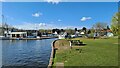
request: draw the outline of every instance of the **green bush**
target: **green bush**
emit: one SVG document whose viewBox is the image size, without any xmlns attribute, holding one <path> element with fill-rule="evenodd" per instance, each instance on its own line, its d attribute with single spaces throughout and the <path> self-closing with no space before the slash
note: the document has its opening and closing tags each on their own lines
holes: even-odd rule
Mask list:
<svg viewBox="0 0 120 68">
<path fill-rule="evenodd" d="M 94 33 L 90 33 L 92 34 L 88 34 L 87 37 L 89 38 L 93 38 L 94 37 Z"/>
</svg>

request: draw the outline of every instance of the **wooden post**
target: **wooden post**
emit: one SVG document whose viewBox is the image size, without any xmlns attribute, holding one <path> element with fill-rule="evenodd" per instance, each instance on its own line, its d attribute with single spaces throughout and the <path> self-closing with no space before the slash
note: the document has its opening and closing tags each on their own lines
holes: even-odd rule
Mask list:
<svg viewBox="0 0 120 68">
<path fill-rule="evenodd" d="M 70 45 L 71 50 L 72 49 L 72 45 L 71 41 L 69 41 Z"/>
</svg>

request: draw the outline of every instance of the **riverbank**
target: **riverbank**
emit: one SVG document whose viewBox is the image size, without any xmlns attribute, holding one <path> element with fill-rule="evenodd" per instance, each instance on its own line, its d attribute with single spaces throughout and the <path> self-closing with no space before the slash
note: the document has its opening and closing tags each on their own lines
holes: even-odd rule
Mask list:
<svg viewBox="0 0 120 68">
<path fill-rule="evenodd" d="M 48 68 L 52 68 L 54 55 L 55 55 L 55 45 L 54 45 L 57 40 L 54 40 L 51 44 L 52 49 L 49 61 Z"/>
<path fill-rule="evenodd" d="M 41 37 L 39 38 L 0 38 L 0 40 L 37 40 L 48 39 L 57 38 L 55 37 Z"/>
<path fill-rule="evenodd" d="M 57 48 L 55 55 L 54 61 L 53 68 L 56 68 L 58 62 L 60 63 L 64 63 L 64 66 L 65 68 L 75 66 L 79 67 L 80 66 L 118 66 L 118 40 L 117 38 L 103 39 L 95 39 L 97 40 L 92 39 L 76 38 L 71 40 L 79 40 L 84 42 L 85 43 L 87 44 L 84 46 L 73 46 L 72 49 L 70 48 L 69 43 L 66 39 L 64 40 L 57 40 L 54 45 L 55 45 L 55 48 Z"/>
</svg>

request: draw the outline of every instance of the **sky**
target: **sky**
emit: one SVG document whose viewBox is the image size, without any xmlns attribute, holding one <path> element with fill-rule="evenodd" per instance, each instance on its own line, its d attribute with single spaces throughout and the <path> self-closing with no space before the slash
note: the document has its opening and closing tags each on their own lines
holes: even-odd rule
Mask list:
<svg viewBox="0 0 120 68">
<path fill-rule="evenodd" d="M 5 19 L 4 19 L 8 24 L 20 29 L 49 29 L 58 28 L 63 29 L 70 28 L 74 29 L 75 28 L 81 29 L 83 27 L 91 28 L 93 24 L 97 23 L 98 22 L 108 23 L 106 24 L 110 25 L 111 23 L 111 19 L 113 15 L 117 12 L 118 12 L 118 3 L 116 2 L 63 2 L 55 1 L 51 2 L 52 1 L 48 2 L 3 2 L 2 5 L 2 14 L 4 15 Z"/>
<path fill-rule="evenodd" d="M 45 1 L 51 2 L 49 1 L 54 2 L 118 2 L 120 0 L 0 0 L 0 1 L 5 2 L 47 2 Z"/>
</svg>

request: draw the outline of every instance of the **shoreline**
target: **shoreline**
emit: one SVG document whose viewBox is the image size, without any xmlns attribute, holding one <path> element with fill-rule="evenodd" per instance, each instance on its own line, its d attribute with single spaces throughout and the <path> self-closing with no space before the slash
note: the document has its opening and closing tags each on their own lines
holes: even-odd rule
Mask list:
<svg viewBox="0 0 120 68">
<path fill-rule="evenodd" d="M 55 47 L 54 43 L 58 40 L 54 40 L 51 44 L 52 49 L 50 57 L 49 63 L 47 68 L 52 68 L 54 55 L 55 55 Z"/>
<path fill-rule="evenodd" d="M 0 38 L 0 40 L 37 40 L 48 39 L 57 38 L 55 37 L 42 37 L 40 38 Z"/>
</svg>

